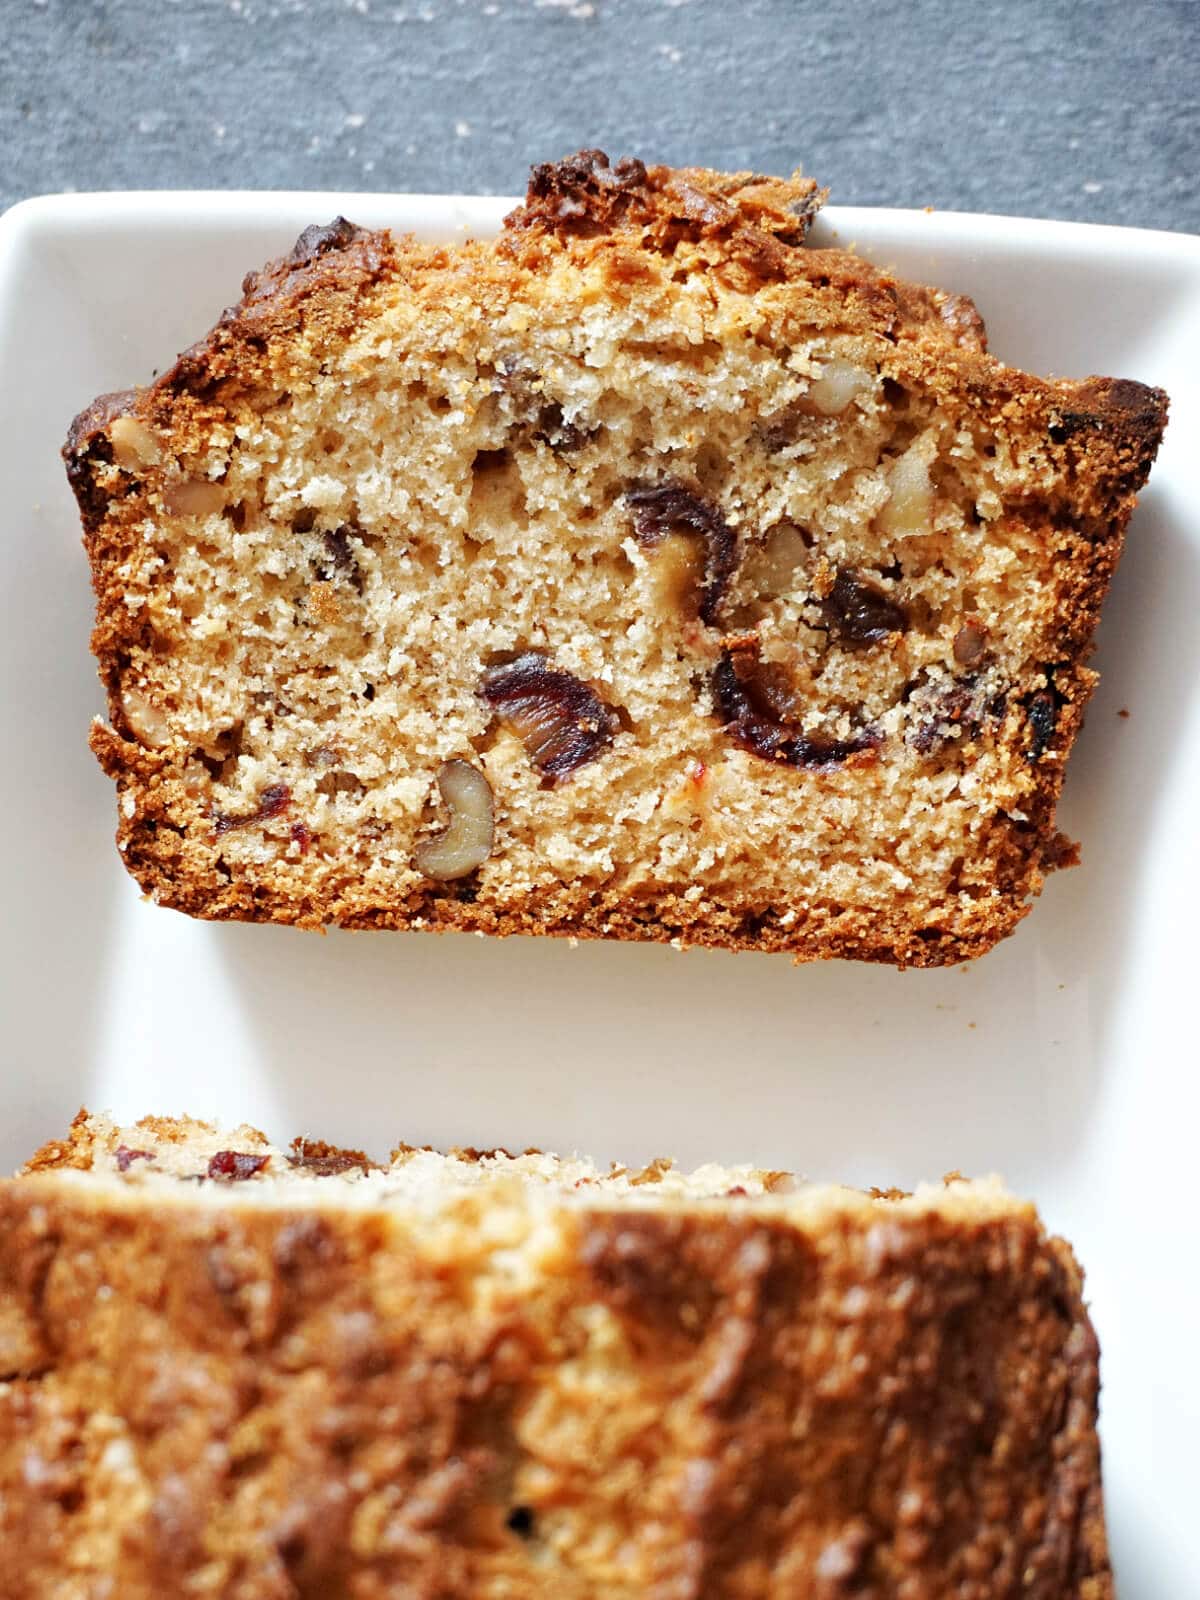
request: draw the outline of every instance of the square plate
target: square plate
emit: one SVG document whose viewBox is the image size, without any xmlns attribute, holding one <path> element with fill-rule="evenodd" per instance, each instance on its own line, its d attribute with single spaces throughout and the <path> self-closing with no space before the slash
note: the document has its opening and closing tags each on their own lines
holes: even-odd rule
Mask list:
<svg viewBox="0 0 1200 1600">
<path fill-rule="evenodd" d="M 751 1160 L 824 1178 L 906 1185 L 949 1169 L 1003 1172 L 1079 1250 L 1103 1344 L 1107 1501 L 1122 1595 L 1131 1600 L 1185 1593 L 1200 1570 L 1195 1461 L 1200 1425 L 1196 1249 L 1190 1199 L 1200 1048 L 1192 993 L 1200 781 L 1200 375 L 1200 240 L 1178 235 L 986 217 L 831 209 L 818 228 L 906 275 L 973 295 L 1002 357 L 1043 372 L 1132 376 L 1170 391 L 1173 420 L 1108 604 L 1097 661 L 1104 676 L 1072 761 L 1060 823 L 1084 845 L 1083 867 L 1055 878 L 1015 937 L 967 969 L 903 973 L 842 963 L 795 968 L 783 957 L 467 936 L 332 934 L 196 923 L 143 902 L 113 849 L 114 795 L 86 749 L 88 721 L 103 706 L 87 644 L 92 607 L 76 514 L 57 454 L 72 415 L 97 393 L 145 381 L 212 323 L 247 269 L 287 249 L 302 227 L 337 213 L 438 238 L 491 234 L 510 201 L 412 196 L 134 194 L 40 199 L 14 208 L 0 225 L 0 451 L 6 520 L 0 542 L 4 842 L 2 1165 L 9 1168 L 85 1103 L 124 1116 L 176 1110 L 260 1123 L 282 1140 L 302 1131 L 383 1152 L 391 1140 L 583 1149 L 598 1157 Z"/>
</svg>

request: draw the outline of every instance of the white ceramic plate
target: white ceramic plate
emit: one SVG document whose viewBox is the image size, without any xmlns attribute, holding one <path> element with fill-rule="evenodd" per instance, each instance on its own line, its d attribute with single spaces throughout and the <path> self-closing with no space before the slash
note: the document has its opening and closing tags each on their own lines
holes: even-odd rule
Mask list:
<svg viewBox="0 0 1200 1600">
<path fill-rule="evenodd" d="M 304 934 L 276 928 L 202 925 L 142 902 L 113 849 L 114 795 L 86 749 L 87 724 L 102 704 L 87 646 L 91 604 L 75 513 L 57 454 L 72 415 L 97 393 L 144 381 L 210 325 L 248 268 L 287 248 L 304 225 L 336 214 L 436 236 L 491 232 L 507 203 L 455 198 L 307 195 L 146 194 L 50 198 L 22 204 L 0 222 L 0 536 L 3 885 L 0 1163 L 9 1167 L 86 1103 L 124 1115 L 182 1110 L 263 1124 L 281 1139 L 303 1131 L 382 1152 L 395 1140 L 581 1148 L 599 1157 L 753 1160 L 826 1178 L 901 1185 L 951 1169 L 1003 1172 L 1079 1248 L 1104 1349 L 1106 1474 L 1113 1540 L 1124 1600 L 1193 1594 L 1200 1568 L 1197 1248 L 1190 1191 L 1200 1129 L 1200 1038 L 1193 970 L 1200 889 L 1200 374 L 1200 240 L 1171 234 L 951 215 L 832 209 L 820 229 L 909 275 L 975 296 L 1000 356 L 1042 372 L 1131 376 L 1169 389 L 1173 421 L 1108 605 L 1097 661 L 1104 676 L 1071 765 L 1061 824 L 1084 843 L 1084 866 L 1054 879 L 1017 936 L 969 969 L 903 974 L 843 963 L 795 969 L 783 958 L 466 936 Z"/>
</svg>

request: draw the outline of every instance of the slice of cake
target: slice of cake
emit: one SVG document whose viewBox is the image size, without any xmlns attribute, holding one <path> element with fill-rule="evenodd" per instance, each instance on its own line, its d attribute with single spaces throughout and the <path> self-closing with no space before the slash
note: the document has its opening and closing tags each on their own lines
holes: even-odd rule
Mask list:
<svg viewBox="0 0 1200 1600">
<path fill-rule="evenodd" d="M 1070 1249 L 997 1184 L 953 1181 L 906 1196 L 787 1184 L 782 1174 L 707 1167 L 687 1176 L 663 1162 L 629 1173 L 534 1154 L 398 1151 L 387 1168 L 319 1143 L 278 1150 L 253 1130 L 154 1118 L 124 1129 L 81 1113 L 66 1142 L 45 1147 L 20 1177 L 0 1185 L 0 1594 L 9 1600 L 205 1595 L 233 1600 L 837 1600 L 1111 1600 L 1096 1431 L 1097 1349 Z"/>
<path fill-rule="evenodd" d="M 811 181 L 652 167 L 586 153 L 534 171 L 528 197 L 494 243 L 434 246 L 337 223 L 305 232 L 290 255 L 246 279 L 242 301 L 150 388 L 102 398 L 75 421 L 66 449 L 99 601 L 95 641 L 112 721 L 92 741 L 119 790 L 119 845 L 129 869 L 154 900 L 198 916 L 327 925 L 604 935 L 930 965 L 976 956 L 1014 928 L 1051 867 L 1074 857 L 1054 823 L 1063 770 L 1095 677 L 1084 664 L 1129 516 L 1162 436 L 1167 397 L 1131 381 L 1040 381 L 989 357 L 979 315 L 963 297 L 904 283 L 852 254 L 804 245 L 822 195 Z"/>
</svg>

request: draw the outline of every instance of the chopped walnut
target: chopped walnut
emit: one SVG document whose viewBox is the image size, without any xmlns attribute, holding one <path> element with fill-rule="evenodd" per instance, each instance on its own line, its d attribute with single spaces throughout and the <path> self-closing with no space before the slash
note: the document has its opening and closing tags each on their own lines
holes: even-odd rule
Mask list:
<svg viewBox="0 0 1200 1600">
<path fill-rule="evenodd" d="M 174 516 L 204 516 L 221 512 L 226 504 L 225 490 L 220 484 L 204 480 L 186 480 L 168 485 L 163 494 L 164 506 L 168 514 Z"/>
<path fill-rule="evenodd" d="M 141 690 L 130 687 L 123 690 L 120 697 L 121 710 L 127 727 L 140 744 L 149 748 L 163 748 L 171 742 L 171 730 L 166 717 Z"/>
<path fill-rule="evenodd" d="M 966 667 L 976 662 L 983 653 L 986 643 L 986 628 L 972 619 L 959 628 L 953 640 L 952 651 L 955 662 Z"/>
<path fill-rule="evenodd" d="M 450 813 L 448 825 L 442 832 L 419 843 L 414 854 L 415 867 L 424 875 L 438 881 L 454 881 L 475 872 L 490 855 L 494 840 L 494 814 L 492 790 L 485 775 L 476 767 L 460 758 L 444 762 L 437 775 L 438 787 Z"/>
<path fill-rule="evenodd" d="M 873 376 L 862 368 L 842 358 L 834 358 L 823 365 L 817 377 L 812 380 L 806 394 L 798 404 L 798 409 L 828 417 L 842 415 L 858 396 L 868 393 L 875 386 Z"/>
<path fill-rule="evenodd" d="M 879 528 L 886 534 L 898 537 L 918 536 L 930 532 L 933 507 L 933 490 L 930 476 L 928 450 L 923 441 L 918 441 L 892 462 L 888 475 L 889 497 L 878 518 Z"/>
<path fill-rule="evenodd" d="M 157 465 L 162 460 L 162 452 L 157 439 L 143 422 L 129 415 L 120 415 L 113 419 L 109 429 L 113 458 L 117 465 L 126 471 L 136 471 Z"/>
<path fill-rule="evenodd" d="M 763 543 L 747 550 L 739 580 L 739 589 L 744 593 L 753 593 L 765 601 L 790 594 L 797 587 L 797 576 L 805 566 L 810 541 L 796 524 L 784 521 L 777 524 L 768 532 Z"/>
</svg>

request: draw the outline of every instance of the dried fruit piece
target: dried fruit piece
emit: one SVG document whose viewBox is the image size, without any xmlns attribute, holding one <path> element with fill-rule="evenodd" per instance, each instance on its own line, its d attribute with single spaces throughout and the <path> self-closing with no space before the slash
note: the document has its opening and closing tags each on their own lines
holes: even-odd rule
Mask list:
<svg viewBox="0 0 1200 1600">
<path fill-rule="evenodd" d="M 218 814 L 215 821 L 215 832 L 218 837 L 235 830 L 277 817 L 287 809 L 291 802 L 290 786 L 279 784 L 270 786 L 262 792 L 257 810 L 243 816 Z"/>
<path fill-rule="evenodd" d="M 350 1171 L 368 1172 L 379 1169 L 363 1151 L 338 1148 L 321 1141 L 300 1137 L 293 1140 L 287 1160 L 290 1167 L 317 1176 L 340 1175 Z"/>
<path fill-rule="evenodd" d="M 438 787 L 450 813 L 449 823 L 443 832 L 418 844 L 413 858 L 417 870 L 436 881 L 455 881 L 477 870 L 490 855 L 494 839 L 493 795 L 486 776 L 476 767 L 460 758 L 444 762 L 437 775 Z"/>
<path fill-rule="evenodd" d="M 880 587 L 852 568 L 838 568 L 831 591 L 820 604 L 831 632 L 845 645 L 866 645 L 881 642 L 891 634 L 903 632 L 909 627 L 906 611 Z"/>
<path fill-rule="evenodd" d="M 699 608 L 700 619 L 708 625 L 716 625 L 720 605 L 736 565 L 736 537 L 718 509 L 681 484 L 667 483 L 635 487 L 626 492 L 625 501 L 631 512 L 637 539 L 646 548 L 654 549 L 671 533 L 688 533 L 701 537 L 705 552 L 704 578 Z"/>
<path fill-rule="evenodd" d="M 996 719 L 1003 715 L 1005 698 L 988 676 L 971 675 L 963 679 L 947 678 L 922 679 L 912 690 L 908 698 L 912 721 L 905 737 L 909 746 L 922 755 L 939 754 L 952 743 L 972 740 L 979 735 L 987 718 Z"/>
<path fill-rule="evenodd" d="M 233 1181 L 242 1181 L 250 1178 L 265 1168 L 270 1160 L 268 1155 L 237 1151 L 223 1150 L 214 1154 L 209 1161 L 206 1176 L 211 1179 L 223 1179 Z"/>
<path fill-rule="evenodd" d="M 969 621 L 959 628 L 954 638 L 952 649 L 954 660 L 961 665 L 972 665 L 982 654 L 986 644 L 986 630 L 977 622 Z"/>
<path fill-rule="evenodd" d="M 497 712 L 504 724 L 521 739 L 533 763 L 551 782 L 558 783 L 598 756 L 610 742 L 618 724 L 616 714 L 589 686 L 567 672 L 551 668 L 542 653 L 529 650 L 512 661 L 486 669 L 479 693 Z"/>
<path fill-rule="evenodd" d="M 544 404 L 539 411 L 533 437 L 546 444 L 555 452 L 568 453 L 577 450 L 587 443 L 598 430 L 599 425 L 587 426 L 573 420 L 566 420 L 561 404 L 555 400 Z"/>
<path fill-rule="evenodd" d="M 139 1160 L 153 1161 L 157 1158 L 154 1153 L 140 1148 L 132 1148 L 122 1144 L 116 1148 L 114 1155 L 118 1171 L 122 1173 L 127 1172 L 134 1161 Z"/>
<path fill-rule="evenodd" d="M 329 561 L 319 569 L 319 577 L 326 582 L 339 577 L 344 577 L 361 593 L 362 580 L 355 552 L 351 543 L 352 529 L 345 524 L 324 533 L 323 540 Z"/>
<path fill-rule="evenodd" d="M 772 684 L 770 674 L 760 680 L 767 664 L 760 664 L 755 650 L 724 651 L 713 673 L 713 687 L 718 709 L 726 728 L 740 745 L 763 758 L 799 767 L 818 768 L 838 765 L 854 755 L 878 749 L 883 739 L 874 729 L 864 728 L 848 740 L 803 732 L 795 723 L 782 720 L 772 708 L 778 704 L 778 686 Z"/>
<path fill-rule="evenodd" d="M 1031 762 L 1039 760 L 1048 748 L 1053 737 L 1057 723 L 1059 701 L 1051 689 L 1036 692 L 1028 703 L 1028 720 L 1030 731 L 1030 746 L 1026 753 Z"/>
</svg>

